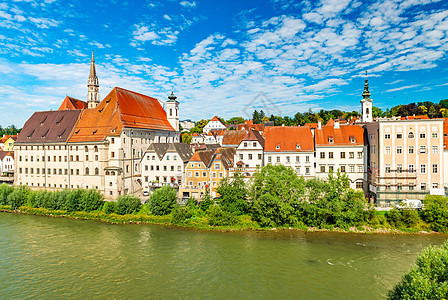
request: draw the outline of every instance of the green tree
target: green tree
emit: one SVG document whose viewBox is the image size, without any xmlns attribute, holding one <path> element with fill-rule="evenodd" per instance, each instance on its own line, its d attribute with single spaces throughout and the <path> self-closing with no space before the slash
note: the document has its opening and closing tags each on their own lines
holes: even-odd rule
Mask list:
<svg viewBox="0 0 448 300">
<path fill-rule="evenodd" d="M 217 192 L 221 195 L 220 202 L 220 206 L 225 210 L 234 214 L 239 215 L 246 213 L 248 208 L 247 197 L 247 189 L 243 177 L 241 173 L 235 172 L 233 179 L 228 178 L 224 178 L 220 183 L 219 187 L 217 188 Z"/>
<path fill-rule="evenodd" d="M 372 108 L 372 114 L 374 118 L 379 117 L 383 117 L 384 115 L 382 114 L 384 114 L 382 110 L 378 107 L 374 106 Z"/>
<path fill-rule="evenodd" d="M 254 125 L 255 124 L 259 124 L 261 123 L 261 119 L 260 114 L 257 110 L 254 110 L 252 120 Z"/>
<path fill-rule="evenodd" d="M 245 122 L 245 119 L 241 117 L 233 117 L 228 120 L 227 121 L 228 124 L 241 124 Z"/>
<path fill-rule="evenodd" d="M 423 220 L 429 224 L 431 229 L 435 231 L 448 233 L 448 198 L 441 196 L 430 195 L 426 195 L 424 202 L 424 209 L 422 212 L 422 216 Z"/>
<path fill-rule="evenodd" d="M 398 299 L 448 299 L 448 242 L 445 242 L 444 244 L 438 247 L 434 246 L 430 246 L 423 251 L 420 256 L 417 257 L 416 264 L 408 273 L 403 276 L 401 280 L 388 294 L 388 298 L 393 300 Z"/>
<path fill-rule="evenodd" d="M 177 197 L 177 193 L 175 189 L 169 186 L 165 186 L 155 190 L 153 194 L 149 197 L 149 208 L 152 213 L 156 215 L 167 215 L 172 211 L 176 204 Z"/>
<path fill-rule="evenodd" d="M 130 214 L 134 213 L 139 211 L 141 207 L 141 203 L 139 198 L 133 195 L 123 195 L 118 198 L 117 201 L 116 209 L 116 213 L 121 215 Z"/>
<path fill-rule="evenodd" d="M 187 133 L 183 133 L 182 135 L 181 133 L 181 142 L 184 143 L 190 144 L 192 140 L 192 134 Z"/>
</svg>

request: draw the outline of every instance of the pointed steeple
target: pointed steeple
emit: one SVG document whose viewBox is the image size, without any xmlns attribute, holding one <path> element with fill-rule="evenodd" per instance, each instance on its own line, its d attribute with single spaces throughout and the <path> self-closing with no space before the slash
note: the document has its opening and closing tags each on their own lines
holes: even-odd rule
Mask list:
<svg viewBox="0 0 448 300">
<path fill-rule="evenodd" d="M 365 81 L 363 95 L 362 93 L 363 99 L 364 101 L 368 101 L 372 102 L 372 100 L 370 98 L 371 94 L 369 90 L 369 86 L 367 76 L 367 71 L 365 71 L 366 76 Z"/>
<path fill-rule="evenodd" d="M 99 83 L 98 78 L 96 75 L 96 71 L 94 57 L 93 50 L 92 52 L 92 56 L 91 60 L 90 73 L 88 81 L 88 94 L 87 96 L 88 108 L 94 108 L 100 103 L 99 96 Z"/>
<path fill-rule="evenodd" d="M 165 105 L 167 107 L 165 107 L 167 115 L 167 119 L 171 125 L 175 130 L 175 131 L 179 131 L 179 103 L 176 99 L 178 98 L 174 95 L 174 93 L 172 89 L 171 95 L 168 96 L 168 100 Z"/>
</svg>

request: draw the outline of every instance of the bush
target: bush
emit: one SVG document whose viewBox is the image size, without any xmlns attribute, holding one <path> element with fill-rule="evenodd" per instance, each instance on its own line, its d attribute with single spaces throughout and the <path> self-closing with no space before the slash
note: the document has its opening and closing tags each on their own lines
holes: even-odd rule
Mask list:
<svg viewBox="0 0 448 300">
<path fill-rule="evenodd" d="M 224 210 L 219 206 L 217 205 L 212 205 L 207 212 L 208 218 L 208 224 L 212 226 L 225 226 L 234 225 L 238 223 L 238 221 L 236 217 L 232 214 L 231 213 Z"/>
<path fill-rule="evenodd" d="M 396 285 L 388 294 L 389 299 L 447 299 L 448 295 L 448 242 L 445 242 L 444 244 L 438 247 L 431 246 L 425 249 L 422 253 L 416 260 L 416 265 L 406 274 L 402 278 L 401 282 Z"/>
<path fill-rule="evenodd" d="M 7 197 L 14 191 L 14 187 L 6 184 L 1 184 L 0 187 L 0 205 L 7 205 L 8 203 Z"/>
<path fill-rule="evenodd" d="M 186 220 L 190 219 L 193 215 L 192 211 L 187 207 L 183 207 L 179 205 L 177 205 L 172 211 L 172 213 L 171 222 L 175 224 L 180 224 L 185 223 Z"/>
<path fill-rule="evenodd" d="M 115 212 L 117 209 L 117 203 L 115 202 L 106 201 L 104 202 L 103 211 L 107 214 L 115 213 Z"/>
<path fill-rule="evenodd" d="M 173 188 L 168 186 L 163 187 L 155 190 L 149 199 L 149 208 L 151 212 L 155 215 L 167 215 L 172 211 L 176 204 L 177 195 L 177 191 Z"/>
<path fill-rule="evenodd" d="M 225 178 L 221 181 L 219 186 L 216 191 L 221 195 L 220 200 L 220 206 L 225 210 L 231 213 L 238 215 L 244 214 L 248 211 L 247 192 L 247 188 L 242 175 L 238 172 L 234 174 L 233 179 Z"/>
<path fill-rule="evenodd" d="M 13 192 L 9 194 L 7 198 L 7 202 L 13 209 L 17 209 L 28 201 L 28 198 L 31 192 L 29 188 L 25 186 L 17 186 L 19 187 L 15 188 Z"/>
<path fill-rule="evenodd" d="M 75 211 L 79 211 L 81 210 L 81 206 L 80 202 L 82 197 L 83 191 L 84 190 L 78 189 L 74 189 L 76 190 L 72 190 L 66 195 L 64 205 L 64 209 L 70 212 Z"/>
<path fill-rule="evenodd" d="M 214 200 L 211 197 L 209 193 L 207 193 L 204 197 L 204 199 L 199 203 L 199 207 L 204 211 L 207 211 L 210 206 L 214 204 Z"/>
<path fill-rule="evenodd" d="M 91 190 L 85 190 L 82 192 L 82 196 L 80 200 L 80 209 L 84 211 L 89 212 L 96 210 L 98 210 L 101 206 L 103 202 L 103 196 L 99 191 L 90 189 Z"/>
<path fill-rule="evenodd" d="M 435 231 L 447 233 L 448 231 L 448 198 L 441 196 L 436 196 L 426 195 L 424 202 L 424 209 L 422 212 L 422 216 L 423 220 L 429 224 L 431 229 Z"/>
<path fill-rule="evenodd" d="M 140 210 L 141 204 L 140 199 L 137 197 L 133 195 L 123 195 L 125 196 L 120 196 L 117 201 L 116 212 L 118 214 L 123 215 L 127 214 L 131 214 Z"/>
<path fill-rule="evenodd" d="M 397 228 L 401 228 L 403 227 L 403 223 L 402 218 L 400 211 L 396 208 L 391 209 L 393 210 L 388 211 L 385 215 L 387 221 L 392 227 Z"/>
<path fill-rule="evenodd" d="M 393 208 L 393 209 L 387 212 L 385 216 L 386 216 L 386 219 L 391 226 L 395 228 L 412 228 L 417 226 L 420 221 L 420 219 L 419 215 L 417 211 L 412 209 L 406 209 L 398 210 L 397 208 Z"/>
</svg>

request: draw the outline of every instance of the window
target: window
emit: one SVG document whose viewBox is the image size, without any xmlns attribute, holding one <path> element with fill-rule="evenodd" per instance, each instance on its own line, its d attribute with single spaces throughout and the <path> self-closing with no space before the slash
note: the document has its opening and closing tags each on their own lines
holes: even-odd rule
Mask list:
<svg viewBox="0 0 448 300">
<path fill-rule="evenodd" d="M 349 152 L 349 159 L 354 159 L 354 152 Z"/>
<path fill-rule="evenodd" d="M 363 153 L 362 152 L 358 152 L 358 154 L 357 158 L 359 159 L 363 158 Z"/>
<path fill-rule="evenodd" d="M 426 183 L 421 183 L 421 190 L 426 190 Z"/>
<path fill-rule="evenodd" d="M 255 142 L 253 142 L 253 147 L 256 147 L 257 145 L 257 143 Z"/>
<path fill-rule="evenodd" d="M 426 138 L 426 134 L 424 133 L 420 133 L 420 135 L 419 135 L 421 139 L 425 139 Z"/>
<path fill-rule="evenodd" d="M 247 147 L 248 143 L 247 145 L 247 142 L 244 142 L 244 147 Z"/>
<path fill-rule="evenodd" d="M 173 158 L 173 160 L 177 160 L 177 155 L 174 155 Z"/>
<path fill-rule="evenodd" d="M 271 163 L 272 161 L 272 157 L 270 156 L 268 156 L 268 163 Z"/>
<path fill-rule="evenodd" d="M 89 156 L 87 154 L 85 157 L 86 162 L 87 161 L 89 160 Z"/>
<path fill-rule="evenodd" d="M 166 157 L 166 160 L 170 160 L 170 156 L 168 154 Z"/>
<path fill-rule="evenodd" d="M 79 169 L 76 169 L 76 175 L 79 175 Z"/>
<path fill-rule="evenodd" d="M 356 188 L 359 189 L 363 189 L 363 182 L 361 181 L 357 181 L 356 184 Z"/>
<path fill-rule="evenodd" d="M 114 144 L 115 143 L 115 139 L 113 138 L 111 138 L 111 144 Z"/>
<path fill-rule="evenodd" d="M 413 164 L 409 164 L 411 165 L 408 165 L 408 172 L 410 173 L 414 173 L 415 172 L 415 168 L 414 170 L 415 166 Z"/>
<path fill-rule="evenodd" d="M 433 132 L 431 135 L 432 138 L 438 138 L 438 133 L 437 132 Z"/>
<path fill-rule="evenodd" d="M 325 166 L 323 165 L 320 166 L 320 171 L 321 173 L 325 173 Z"/>
<path fill-rule="evenodd" d="M 391 147 L 390 146 L 386 146 L 385 149 L 385 154 L 390 154 L 391 152 Z"/>
<path fill-rule="evenodd" d="M 115 157 L 115 153 L 113 152 L 111 152 L 111 158 L 114 158 Z"/>
<path fill-rule="evenodd" d="M 251 160 L 252 160 L 252 154 L 248 154 L 248 159 Z"/>
<path fill-rule="evenodd" d="M 402 146 L 397 146 L 396 151 L 397 154 L 402 154 Z"/>
<path fill-rule="evenodd" d="M 258 154 L 258 160 L 261 160 L 262 158 L 262 154 Z"/>
<path fill-rule="evenodd" d="M 160 166 L 158 164 L 156 167 L 156 171 L 159 171 L 160 170 Z M 192 166 L 193 166 L 193 165 L 192 164 Z"/>
<path fill-rule="evenodd" d="M 421 147 L 420 145 L 420 149 L 419 152 L 422 153 L 426 153 L 426 146 L 422 145 Z"/>
<path fill-rule="evenodd" d="M 279 163 L 280 163 L 280 156 L 277 156 L 276 158 L 276 162 Z"/>
<path fill-rule="evenodd" d="M 402 185 L 401 184 L 397 184 L 397 190 L 402 190 Z"/>
<path fill-rule="evenodd" d="M 438 173 L 438 165 L 436 164 L 432 164 L 432 173 Z"/>
<path fill-rule="evenodd" d="M 329 153 L 328 157 L 331 159 L 333 159 L 333 152 L 329 152 L 328 155 Z"/>
<path fill-rule="evenodd" d="M 308 167 L 306 167 L 305 171 L 305 175 L 309 175 L 310 173 L 310 168 Z"/>
<path fill-rule="evenodd" d="M 216 178 L 216 172 L 213 172 L 212 174 L 212 178 Z"/>
<path fill-rule="evenodd" d="M 432 188 L 438 188 L 438 183 L 433 183 L 432 186 Z"/>
<path fill-rule="evenodd" d="M 290 163 L 290 156 L 286 156 L 286 163 Z"/>
<path fill-rule="evenodd" d="M 87 166 L 85 169 L 85 175 L 89 175 L 89 169 Z"/>
<path fill-rule="evenodd" d="M 192 176 L 192 172 L 187 172 L 187 177 L 191 177 Z"/>
<path fill-rule="evenodd" d="M 207 176 L 206 172 L 202 172 L 202 177 L 206 177 Z"/>
<path fill-rule="evenodd" d="M 409 146 L 408 148 L 408 152 L 409 154 L 413 154 L 414 152 L 414 146 Z"/>
<path fill-rule="evenodd" d="M 410 190 L 414 190 L 414 185 L 413 184 L 409 184 L 408 189 Z"/>
<path fill-rule="evenodd" d="M 170 166 L 170 171 L 174 171 L 174 166 Z"/>
<path fill-rule="evenodd" d="M 437 154 L 438 152 L 438 146 L 432 146 L 432 152 L 433 154 Z"/>
<path fill-rule="evenodd" d="M 385 167 L 385 173 L 388 173 L 386 174 L 391 173 L 391 168 L 390 164 L 386 164 Z"/>
<path fill-rule="evenodd" d="M 363 173 L 363 166 L 362 165 L 358 165 L 358 171 L 359 173 Z"/>
<path fill-rule="evenodd" d="M 195 177 L 199 177 L 199 172 L 195 172 L 194 175 L 195 173 Z"/>
<path fill-rule="evenodd" d="M 163 171 L 167 171 L 167 166 L 163 166 Z"/>
<path fill-rule="evenodd" d="M 426 165 L 425 164 L 421 164 L 420 167 L 420 173 L 424 174 L 425 172 L 426 174 Z"/>
<path fill-rule="evenodd" d="M 296 167 L 296 173 L 299 174 L 300 174 L 300 167 Z"/>
<path fill-rule="evenodd" d="M 414 134 L 412 131 L 408 133 L 408 138 L 414 138 Z"/>
<path fill-rule="evenodd" d="M 334 166 L 329 166 L 329 172 L 333 172 L 334 170 Z"/>
<path fill-rule="evenodd" d="M 340 154 L 340 158 L 343 159 L 345 159 L 345 152 L 341 152 Z"/>
<path fill-rule="evenodd" d="M 403 137 L 403 135 L 401 134 L 396 134 L 396 138 L 398 139 L 402 139 Z"/>
<path fill-rule="evenodd" d="M 239 159 L 242 160 L 243 160 L 243 154 L 239 154 Z"/>
<path fill-rule="evenodd" d="M 320 152 L 320 158 L 323 159 L 325 158 L 325 152 Z"/>
<path fill-rule="evenodd" d="M 215 163 L 215 168 L 216 170 L 220 170 L 221 169 L 221 165 L 219 163 Z"/>
<path fill-rule="evenodd" d="M 390 139 L 391 137 L 391 135 L 389 134 L 385 134 L 384 137 L 386 139 Z"/>
<path fill-rule="evenodd" d="M 95 168 L 95 175 L 99 175 L 99 169 L 97 168 Z"/>
<path fill-rule="evenodd" d="M 341 166 L 340 169 L 341 172 L 344 173 L 346 172 L 346 167 L 345 166 Z"/>
<path fill-rule="evenodd" d="M 305 162 L 308 163 L 310 162 L 308 154 L 305 158 Z"/>
<path fill-rule="evenodd" d="M 86 145 L 84 148 L 85 152 L 88 152 L 88 147 Z"/>
<path fill-rule="evenodd" d="M 402 173 L 403 169 L 402 164 L 397 164 L 397 173 Z"/>
<path fill-rule="evenodd" d="M 350 165 L 349 167 L 349 171 L 350 173 L 354 173 L 354 169 L 355 169 L 353 165 Z"/>
</svg>

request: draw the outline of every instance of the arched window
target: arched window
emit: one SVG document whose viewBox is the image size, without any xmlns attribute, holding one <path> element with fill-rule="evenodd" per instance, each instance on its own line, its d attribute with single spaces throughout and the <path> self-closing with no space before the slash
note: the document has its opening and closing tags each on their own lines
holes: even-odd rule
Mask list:
<svg viewBox="0 0 448 300">
<path fill-rule="evenodd" d="M 366 110 L 366 114 L 369 114 L 369 108 L 367 106 Z"/>
<path fill-rule="evenodd" d="M 99 175 L 99 169 L 97 168 L 95 168 L 95 175 Z"/>
<path fill-rule="evenodd" d="M 84 149 L 85 149 L 85 152 L 88 152 L 88 147 L 86 145 Z"/>
<path fill-rule="evenodd" d="M 111 172 L 107 171 L 106 170 L 105 175 L 110 175 L 110 173 Z"/>
<path fill-rule="evenodd" d="M 110 174 L 112 175 L 115 175 L 115 172 L 113 171 L 112 170 Z"/>
<path fill-rule="evenodd" d="M 172 116 L 172 108 L 170 108 L 170 116 Z"/>
<path fill-rule="evenodd" d="M 89 169 L 87 166 L 85 169 L 85 175 L 89 175 Z"/>
<path fill-rule="evenodd" d="M 414 134 L 412 131 L 408 133 L 408 138 L 414 138 Z"/>
<path fill-rule="evenodd" d="M 98 152 L 98 147 L 96 145 L 94 148 L 94 152 Z"/>
</svg>

